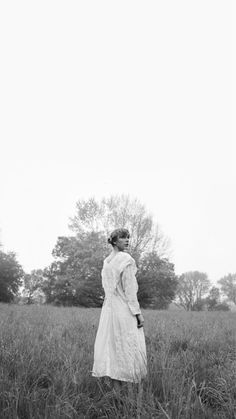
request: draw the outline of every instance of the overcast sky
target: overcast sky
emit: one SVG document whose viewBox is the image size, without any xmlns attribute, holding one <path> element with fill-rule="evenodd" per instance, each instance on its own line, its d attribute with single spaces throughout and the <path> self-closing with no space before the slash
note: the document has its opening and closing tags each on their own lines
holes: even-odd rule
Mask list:
<svg viewBox="0 0 236 419">
<path fill-rule="evenodd" d="M 232 108 L 235 115 L 235 99 L 232 106 L 232 72 L 235 68 L 235 59 L 232 55 L 232 13 L 230 1 L 205 0 L 153 1 L 38 1 L 18 1 L 3 1 L 0 6 L 1 72 L 0 100 L 1 122 L 0 129 L 1 151 L 0 239 L 5 250 L 13 250 L 26 271 L 47 266 L 52 261 L 51 252 L 59 235 L 70 234 L 67 226 L 69 217 L 75 215 L 75 204 L 78 199 L 94 196 L 99 199 L 103 196 L 126 193 L 141 200 L 170 238 L 172 246 L 172 258 L 178 274 L 190 270 L 205 271 L 213 282 L 229 272 L 236 272 L 236 202 L 235 131 L 232 127 Z"/>
</svg>

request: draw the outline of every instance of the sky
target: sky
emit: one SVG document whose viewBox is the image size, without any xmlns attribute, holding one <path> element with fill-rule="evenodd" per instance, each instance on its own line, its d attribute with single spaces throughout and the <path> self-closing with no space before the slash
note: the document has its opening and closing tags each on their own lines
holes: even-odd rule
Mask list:
<svg viewBox="0 0 236 419">
<path fill-rule="evenodd" d="M 58 236 L 71 234 L 68 228 L 69 217 L 75 215 L 75 201 L 93 196 L 97 199 L 115 194 L 129 194 L 143 203 L 171 242 L 171 259 L 178 274 L 191 270 L 199 270 L 207 273 L 211 281 L 215 282 L 226 274 L 236 272 L 235 240 L 236 234 L 236 216 L 235 114 L 236 109 L 234 72 L 236 73 L 233 18 L 235 7 L 230 1 L 209 0 L 151 1 L 55 1 L 35 1 L 1 1 L 0 10 L 0 37 L 1 41 L 0 94 L 0 241 L 5 251 L 14 251 L 26 272 L 48 266 L 52 260 L 51 253 Z"/>
</svg>

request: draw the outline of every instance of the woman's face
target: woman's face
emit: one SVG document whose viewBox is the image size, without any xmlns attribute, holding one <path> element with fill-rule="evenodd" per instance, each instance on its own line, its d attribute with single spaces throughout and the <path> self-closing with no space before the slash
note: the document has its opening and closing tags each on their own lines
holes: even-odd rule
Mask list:
<svg viewBox="0 0 236 419">
<path fill-rule="evenodd" d="M 125 238 L 119 237 L 118 238 L 115 244 L 115 246 L 120 251 L 124 251 L 128 249 L 129 243 L 129 237 L 123 237 Z"/>
</svg>

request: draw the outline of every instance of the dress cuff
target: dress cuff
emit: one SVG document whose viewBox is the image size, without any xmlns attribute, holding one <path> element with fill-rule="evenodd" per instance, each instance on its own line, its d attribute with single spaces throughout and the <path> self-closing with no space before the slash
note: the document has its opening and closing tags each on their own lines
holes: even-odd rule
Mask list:
<svg viewBox="0 0 236 419">
<path fill-rule="evenodd" d="M 128 305 L 133 315 L 140 314 L 141 314 L 141 312 L 140 308 L 139 303 L 134 303 L 128 302 Z"/>
</svg>

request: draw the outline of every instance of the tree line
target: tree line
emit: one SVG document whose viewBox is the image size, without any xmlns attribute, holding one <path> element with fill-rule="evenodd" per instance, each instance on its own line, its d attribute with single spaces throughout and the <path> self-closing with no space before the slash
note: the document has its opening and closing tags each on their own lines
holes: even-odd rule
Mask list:
<svg viewBox="0 0 236 419">
<path fill-rule="evenodd" d="M 130 253 L 135 259 L 138 267 L 137 278 L 139 287 L 138 298 L 142 308 L 167 309 L 171 302 L 188 311 L 199 310 L 228 310 L 229 306 L 226 301 L 221 302 L 221 292 L 236 305 L 236 274 L 229 274 L 222 278 L 218 282 L 220 288 L 213 286 L 205 273 L 197 271 L 186 272 L 179 276 L 175 274 L 174 264 L 170 262 L 169 257 L 170 246 L 169 242 L 143 204 L 127 195 L 107 197 L 98 202 L 93 198 L 86 200 L 79 200 L 76 204 L 76 215 L 70 219 L 70 228 L 73 235 L 59 237 L 52 252 L 54 260 L 48 267 L 25 274 L 14 253 L 5 253 L 0 248 L 0 301 L 5 302 L 20 301 L 29 304 L 36 302 L 59 305 L 93 307 L 99 307 L 103 304 L 104 294 L 101 282 L 101 271 L 104 258 L 108 255 L 111 249 L 107 242 L 107 237 L 112 230 L 121 226 L 129 229 L 131 235 L 130 242 Z"/>
</svg>

